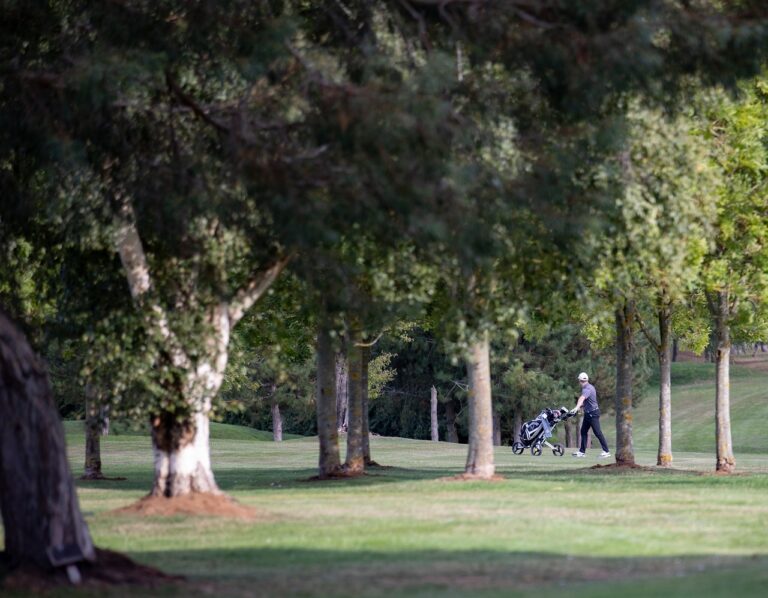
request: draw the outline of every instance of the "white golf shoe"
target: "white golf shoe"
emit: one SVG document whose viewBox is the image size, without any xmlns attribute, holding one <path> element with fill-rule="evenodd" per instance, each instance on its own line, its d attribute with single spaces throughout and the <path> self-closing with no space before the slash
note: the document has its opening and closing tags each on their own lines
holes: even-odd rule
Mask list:
<svg viewBox="0 0 768 598">
<path fill-rule="evenodd" d="M 599 456 L 599 458 L 610 458 L 611 456 L 611 455 L 610 451 L 602 451 Z"/>
<path fill-rule="evenodd" d="M 584 453 L 580 451 L 577 451 L 573 453 L 572 454 L 573 457 L 581 458 L 585 457 L 585 453 Z"/>
</svg>

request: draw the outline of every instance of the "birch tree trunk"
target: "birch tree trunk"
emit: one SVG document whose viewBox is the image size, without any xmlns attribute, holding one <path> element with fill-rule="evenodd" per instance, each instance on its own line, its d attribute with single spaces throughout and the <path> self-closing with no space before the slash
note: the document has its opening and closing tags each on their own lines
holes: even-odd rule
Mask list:
<svg viewBox="0 0 768 598">
<path fill-rule="evenodd" d="M 616 463 L 624 465 L 630 465 L 635 463 L 632 434 L 632 399 L 633 345 L 634 319 L 635 315 L 634 304 L 633 300 L 625 300 L 623 306 L 617 309 L 615 314 L 616 324 L 616 389 L 615 398 L 616 420 Z"/>
<path fill-rule="evenodd" d="M 468 359 L 469 389 L 469 445 L 465 473 L 482 478 L 490 478 L 495 474 L 493 439 L 493 426 L 490 369 L 489 341 L 486 333 L 482 339 L 472 345 Z"/>
<path fill-rule="evenodd" d="M 716 302 L 715 326 L 716 340 L 716 455 L 716 470 L 720 472 L 731 473 L 735 471 L 735 459 L 733 454 L 730 418 L 730 381 L 729 377 L 731 340 L 729 320 L 730 316 L 729 297 L 729 292 L 725 290 L 717 293 Z"/>
<path fill-rule="evenodd" d="M 457 429 L 456 426 L 456 413 L 454 401 L 452 399 L 445 403 L 446 419 L 446 442 L 457 443 L 459 442 Z"/>
<path fill-rule="evenodd" d="M 99 405 L 99 398 L 95 388 L 91 383 L 87 383 L 85 387 L 85 438 L 86 436 L 84 473 L 81 479 L 103 479 L 102 467 L 100 453 L 100 438 L 102 426 L 100 420 L 100 415 L 102 412 Z"/>
<path fill-rule="evenodd" d="M 437 406 L 437 391 L 434 385 L 430 388 L 430 410 L 431 432 L 431 440 L 435 442 L 439 441 Z"/>
<path fill-rule="evenodd" d="M 363 362 L 362 349 L 359 345 L 360 335 L 354 332 L 349 335 L 349 340 L 347 348 L 348 386 L 348 415 L 347 452 L 345 464 L 345 469 L 348 473 L 356 475 L 364 473 L 365 461 L 363 442 L 364 427 L 363 422 Z"/>
<path fill-rule="evenodd" d="M 336 475 L 340 472 L 341 465 L 339 452 L 336 403 L 335 372 L 335 357 L 328 328 L 321 325 L 317 337 L 317 376 L 316 399 L 317 423 L 319 442 L 319 476 L 324 477 Z"/>
<path fill-rule="evenodd" d="M 348 426 L 349 390 L 349 365 L 347 353 L 343 349 L 336 354 L 335 363 L 335 378 L 336 400 L 336 413 L 337 429 L 340 431 L 346 431 Z"/>
<path fill-rule="evenodd" d="M 659 441 L 657 459 L 657 466 L 668 467 L 672 465 L 673 458 L 672 453 L 671 398 L 671 372 L 672 354 L 671 331 L 671 309 L 669 303 L 662 297 L 658 313 L 660 340 L 658 353 L 660 374 L 659 414 Z"/>
<path fill-rule="evenodd" d="M 5 553 L 12 566 L 26 564 L 48 569 L 64 560 L 72 564 L 83 561 L 95 561 L 96 555 L 87 525 L 80 510 L 67 459 L 64 430 L 58 415 L 46 371 L 22 334 L 4 314 L 0 313 L 0 507 L 5 538 Z"/>
</svg>

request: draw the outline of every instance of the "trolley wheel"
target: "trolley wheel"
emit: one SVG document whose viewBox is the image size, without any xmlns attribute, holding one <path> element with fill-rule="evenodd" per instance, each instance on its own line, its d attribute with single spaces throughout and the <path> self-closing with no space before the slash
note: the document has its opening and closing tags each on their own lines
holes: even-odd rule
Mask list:
<svg viewBox="0 0 768 598">
<path fill-rule="evenodd" d="M 514 454 L 519 455 L 523 453 L 524 452 L 524 448 L 523 444 L 518 441 L 517 441 L 513 443 L 512 448 Z"/>
<path fill-rule="evenodd" d="M 535 456 L 540 456 L 542 453 L 542 449 L 541 445 L 536 445 L 532 446 L 530 450 L 532 455 Z"/>
<path fill-rule="evenodd" d="M 554 445 L 553 454 L 556 456 L 563 456 L 565 451 L 563 445 L 558 443 Z"/>
</svg>

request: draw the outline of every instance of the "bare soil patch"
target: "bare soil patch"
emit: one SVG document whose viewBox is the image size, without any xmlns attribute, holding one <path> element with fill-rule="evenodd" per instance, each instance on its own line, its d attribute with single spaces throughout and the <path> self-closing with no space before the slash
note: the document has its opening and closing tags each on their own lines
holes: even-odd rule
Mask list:
<svg viewBox="0 0 768 598">
<path fill-rule="evenodd" d="M 78 478 L 79 480 L 96 481 L 124 481 L 128 479 L 125 477 L 112 477 L 101 475 L 83 475 Z"/>
<path fill-rule="evenodd" d="M 590 467 L 590 469 L 603 471 L 607 473 L 619 473 L 629 471 L 637 471 L 654 472 L 658 470 L 655 468 L 636 464 L 616 463 L 610 463 L 608 464 L 597 464 Z"/>
<path fill-rule="evenodd" d="M 248 520 L 256 520 L 264 517 L 256 510 L 239 503 L 232 498 L 224 494 L 200 493 L 193 493 L 187 495 L 169 498 L 163 497 L 147 496 L 130 505 L 112 511 L 112 513 L 124 515 L 159 516 L 191 515 L 196 516 L 211 516 L 232 518 Z"/>
<path fill-rule="evenodd" d="M 169 575 L 151 567 L 139 564 L 122 554 L 108 550 L 96 548 L 97 559 L 95 563 L 84 562 L 77 565 L 83 581 L 79 587 L 90 588 L 104 588 L 108 586 L 137 586 L 145 588 L 156 588 L 160 586 L 182 582 L 184 578 L 180 576 Z M 4 579 L 1 587 L 6 590 L 30 592 L 34 594 L 51 592 L 63 587 L 72 587 L 64 569 L 44 570 L 30 566 L 23 566 L 11 570 Z"/>
</svg>

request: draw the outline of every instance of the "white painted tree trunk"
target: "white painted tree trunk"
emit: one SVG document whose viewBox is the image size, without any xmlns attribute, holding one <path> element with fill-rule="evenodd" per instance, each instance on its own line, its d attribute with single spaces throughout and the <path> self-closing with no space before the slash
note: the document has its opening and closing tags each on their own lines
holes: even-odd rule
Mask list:
<svg viewBox="0 0 768 598">
<path fill-rule="evenodd" d="M 336 354 L 335 368 L 336 410 L 337 430 L 344 431 L 348 430 L 349 420 L 348 412 L 349 406 L 349 368 L 348 357 L 345 351 L 341 351 Z"/>
<path fill-rule="evenodd" d="M 431 431 L 431 440 L 435 442 L 439 441 L 437 406 L 438 402 L 437 397 L 437 391 L 434 385 L 430 388 L 430 409 Z"/>
<path fill-rule="evenodd" d="M 671 309 L 668 303 L 663 302 L 663 296 L 658 313 L 660 340 L 658 353 L 660 374 L 659 414 L 659 441 L 657 457 L 657 466 L 670 467 L 673 461 L 672 448 L 671 403 L 671 373 L 672 353 L 671 330 Z"/>
<path fill-rule="evenodd" d="M 283 427 L 282 418 L 278 401 L 273 400 L 271 407 L 272 424 L 273 432 L 273 441 L 278 442 L 282 442 L 283 438 Z"/>
<path fill-rule="evenodd" d="M 468 403 L 469 411 L 469 445 L 465 473 L 482 478 L 490 478 L 495 474 L 493 436 L 493 426 L 490 369 L 490 348 L 487 333 L 482 339 L 473 344 L 468 357 L 469 391 Z"/>
</svg>

